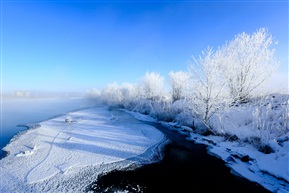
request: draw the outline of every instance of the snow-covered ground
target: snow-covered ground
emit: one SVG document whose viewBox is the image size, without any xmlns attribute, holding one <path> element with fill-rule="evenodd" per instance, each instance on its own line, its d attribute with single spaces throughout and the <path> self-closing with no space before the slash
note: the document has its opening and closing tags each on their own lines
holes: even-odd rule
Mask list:
<svg viewBox="0 0 289 193">
<path fill-rule="evenodd" d="M 198 134 L 189 127 L 180 125 L 176 123 L 160 121 L 163 125 L 184 135 L 187 140 L 191 140 L 195 142 L 208 145 L 207 149 L 209 154 L 216 156 L 225 161 L 226 165 L 232 169 L 232 173 L 241 176 L 259 184 L 270 191 L 278 193 L 289 193 L 289 160 L 288 156 L 289 152 L 289 135 L 281 137 L 277 140 L 272 140 L 270 144 L 274 151 L 273 153 L 265 154 L 259 151 L 256 147 L 249 143 L 244 142 L 238 140 L 234 141 L 221 136 L 210 135 L 206 136 Z M 157 122 L 157 120 L 150 117 L 150 116 L 141 114 L 136 112 L 129 112 L 136 118 L 144 121 Z"/>
<path fill-rule="evenodd" d="M 154 159 L 160 149 L 160 144 L 166 140 L 163 134 L 155 128 L 141 123 L 124 113 L 112 111 L 105 107 L 100 107 L 69 113 L 68 115 L 41 122 L 39 128 L 31 129 L 19 136 L 4 148 L 10 155 L 0 160 L 1 182 L 0 192 L 79 192 L 84 191 L 88 184 L 96 180 L 99 174 L 110 171 L 114 169 L 121 169 L 136 164 L 141 164 L 155 161 Z"/>
<path fill-rule="evenodd" d="M 194 133 L 190 133 L 190 137 L 188 137 L 188 140 L 192 140 L 197 143 L 208 144 L 208 153 L 216 156 L 224 160 L 227 166 L 231 168 L 234 174 L 239 175 L 248 179 L 261 185 L 265 188 L 273 192 L 284 193 L 289 191 L 289 162 L 288 158 L 289 146 L 288 140 L 279 147 L 275 153 L 265 154 L 256 150 L 256 148 L 249 144 L 244 143 L 234 142 L 228 141 L 221 137 L 211 136 L 207 136 L 205 137 Z"/>
</svg>

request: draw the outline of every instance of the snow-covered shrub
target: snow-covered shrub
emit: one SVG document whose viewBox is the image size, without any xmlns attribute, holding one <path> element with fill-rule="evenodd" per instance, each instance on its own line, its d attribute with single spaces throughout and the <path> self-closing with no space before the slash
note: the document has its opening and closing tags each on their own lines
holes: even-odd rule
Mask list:
<svg viewBox="0 0 289 193">
<path fill-rule="evenodd" d="M 185 99 L 181 99 L 181 100 L 176 101 L 172 103 L 172 113 L 173 113 L 175 118 L 174 119 L 175 122 L 181 125 L 185 125 L 187 126 L 194 127 L 194 117 L 192 111 L 192 109 L 190 109 L 186 100 Z"/>
<path fill-rule="evenodd" d="M 232 136 L 236 136 L 242 141 L 246 141 L 252 144 L 258 148 L 270 145 L 273 141 L 277 141 L 280 137 L 285 136 L 289 134 L 289 117 L 288 112 L 289 106 L 288 102 L 289 96 L 287 95 L 275 94 L 277 95 L 269 95 L 265 97 L 259 97 L 254 99 L 247 103 L 240 104 L 228 107 L 217 113 L 212 116 L 209 123 L 214 130 L 219 134 L 224 135 L 228 134 Z"/>
<path fill-rule="evenodd" d="M 181 125 L 184 125 L 192 127 L 196 127 L 195 120 L 191 110 L 185 110 L 175 115 L 175 117 L 174 121 Z"/>
<path fill-rule="evenodd" d="M 253 137 L 258 137 L 258 135 L 254 129 L 252 129 L 252 125 L 254 117 L 252 115 L 253 109 L 250 104 L 241 104 L 243 105 L 239 105 L 227 107 L 212 116 L 209 123 L 216 133 L 220 135 L 225 135 L 238 136 L 239 140 L 244 140 Z"/>
<path fill-rule="evenodd" d="M 262 144 L 267 144 L 272 140 L 276 140 L 283 135 L 289 132 L 288 123 L 288 110 L 289 106 L 288 101 L 289 97 L 285 95 L 270 95 L 266 97 L 262 97 L 255 105 L 255 108 L 253 112 L 254 119 L 253 126 L 258 133 Z"/>
<path fill-rule="evenodd" d="M 132 110 L 136 105 L 137 100 L 139 96 L 138 90 L 135 84 L 125 83 L 120 87 L 123 99 L 122 101 L 122 105 L 125 109 Z"/>
<path fill-rule="evenodd" d="M 123 95 L 121 89 L 121 87 L 115 82 L 116 83 L 109 84 L 102 90 L 101 97 L 102 101 L 109 106 L 122 106 L 123 104 Z"/>
<path fill-rule="evenodd" d="M 153 107 L 152 106 L 152 101 L 144 98 L 139 97 L 136 101 L 135 105 L 132 110 L 133 111 L 148 115 L 150 114 Z"/>
<path fill-rule="evenodd" d="M 102 91 L 100 96 L 102 101 L 109 106 L 114 107 L 123 107 L 129 110 L 131 110 L 135 108 L 139 95 L 138 90 L 136 85 L 128 83 L 124 83 L 121 85 L 116 84 L 118 83 L 111 83 L 113 84 L 108 84 Z"/>
<path fill-rule="evenodd" d="M 175 115 L 174 114 L 172 109 L 172 105 L 171 101 L 155 101 L 153 102 L 152 103 L 152 108 L 150 114 L 153 117 L 159 120 L 166 121 L 173 121 Z"/>
<path fill-rule="evenodd" d="M 169 74 L 169 81 L 171 88 L 171 92 L 172 100 L 173 102 L 179 100 L 183 98 L 185 98 L 185 93 L 187 89 L 189 83 L 190 75 L 188 72 L 181 72 L 183 71 L 175 72 L 171 71 Z"/>
<path fill-rule="evenodd" d="M 164 80 L 162 76 L 160 76 L 160 74 L 154 72 L 150 73 L 146 72 L 145 76 L 143 77 L 139 83 L 139 91 L 141 96 L 146 99 L 153 100 L 151 101 L 159 100 L 161 99 L 164 93 Z"/>
</svg>

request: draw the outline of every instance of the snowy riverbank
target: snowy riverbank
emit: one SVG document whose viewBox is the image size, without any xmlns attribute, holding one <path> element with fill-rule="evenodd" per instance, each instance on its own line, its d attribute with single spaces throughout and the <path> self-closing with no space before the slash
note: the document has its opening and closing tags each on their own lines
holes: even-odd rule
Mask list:
<svg viewBox="0 0 289 193">
<path fill-rule="evenodd" d="M 148 125 L 142 124 L 124 113 L 118 112 L 110 112 L 107 107 L 102 107 L 72 112 L 67 115 L 45 121 L 40 123 L 41 127 L 36 129 L 31 129 L 13 141 L 4 148 L 9 152 L 8 156 L 0 160 L 1 180 L 0 192 L 41 192 L 45 191 L 70 192 L 77 192 L 84 191 L 87 185 L 96 179 L 99 174 L 113 170 L 127 167 L 133 164 L 138 164 L 152 162 L 154 157 L 159 150 L 159 143 L 165 140 L 164 135 L 154 127 Z M 69 124 L 64 121 L 68 115 L 72 121 Z"/>
<path fill-rule="evenodd" d="M 283 138 L 278 141 L 272 142 L 270 145 L 274 147 L 275 153 L 265 154 L 257 150 L 254 146 L 249 143 L 241 143 L 238 141 L 229 140 L 224 137 L 211 135 L 206 136 L 195 133 L 191 128 L 173 123 L 169 122 L 158 121 L 150 116 L 134 112 L 126 111 L 126 112 L 130 113 L 135 117 L 140 120 L 154 122 L 158 122 L 172 130 L 175 130 L 185 136 L 187 140 L 195 141 L 195 143 L 206 144 L 208 147 L 208 153 L 225 161 L 226 165 L 232 169 L 232 173 L 241 176 L 259 184 L 272 192 L 281 193 L 289 193 L 289 161 L 288 157 L 289 149 L 289 140 L 288 136 Z"/>
</svg>

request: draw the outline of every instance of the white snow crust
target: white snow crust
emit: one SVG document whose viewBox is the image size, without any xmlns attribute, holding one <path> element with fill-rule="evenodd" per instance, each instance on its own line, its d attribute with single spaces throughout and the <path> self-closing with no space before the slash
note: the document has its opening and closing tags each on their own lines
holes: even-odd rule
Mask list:
<svg viewBox="0 0 289 193">
<path fill-rule="evenodd" d="M 81 192 L 86 191 L 87 185 L 96 180 L 100 173 L 108 172 L 114 169 L 120 169 L 135 165 L 153 162 L 156 155 L 159 153 L 161 144 L 166 140 L 162 133 L 152 126 L 146 125 L 141 123 L 124 112 L 112 111 L 105 107 L 99 107 L 70 113 L 67 115 L 41 122 L 39 128 L 29 130 L 12 141 L 3 149 L 9 152 L 8 156 L 0 160 L 1 180 L 0 192 Z M 66 116 L 70 116 L 70 122 L 65 122 Z"/>
</svg>

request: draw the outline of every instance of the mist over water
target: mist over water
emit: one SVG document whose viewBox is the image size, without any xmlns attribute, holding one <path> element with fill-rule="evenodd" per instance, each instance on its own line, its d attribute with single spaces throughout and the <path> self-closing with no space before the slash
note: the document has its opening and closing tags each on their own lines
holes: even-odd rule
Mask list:
<svg viewBox="0 0 289 193">
<path fill-rule="evenodd" d="M 4 153 L 1 149 L 6 146 L 13 137 L 20 132 L 28 128 L 22 127 L 17 126 L 19 125 L 37 123 L 51 118 L 57 116 L 79 109 L 85 108 L 93 106 L 92 102 L 85 98 L 3 98 L 1 103 L 2 107 L 1 127 L 0 140 L 0 159 Z"/>
</svg>

